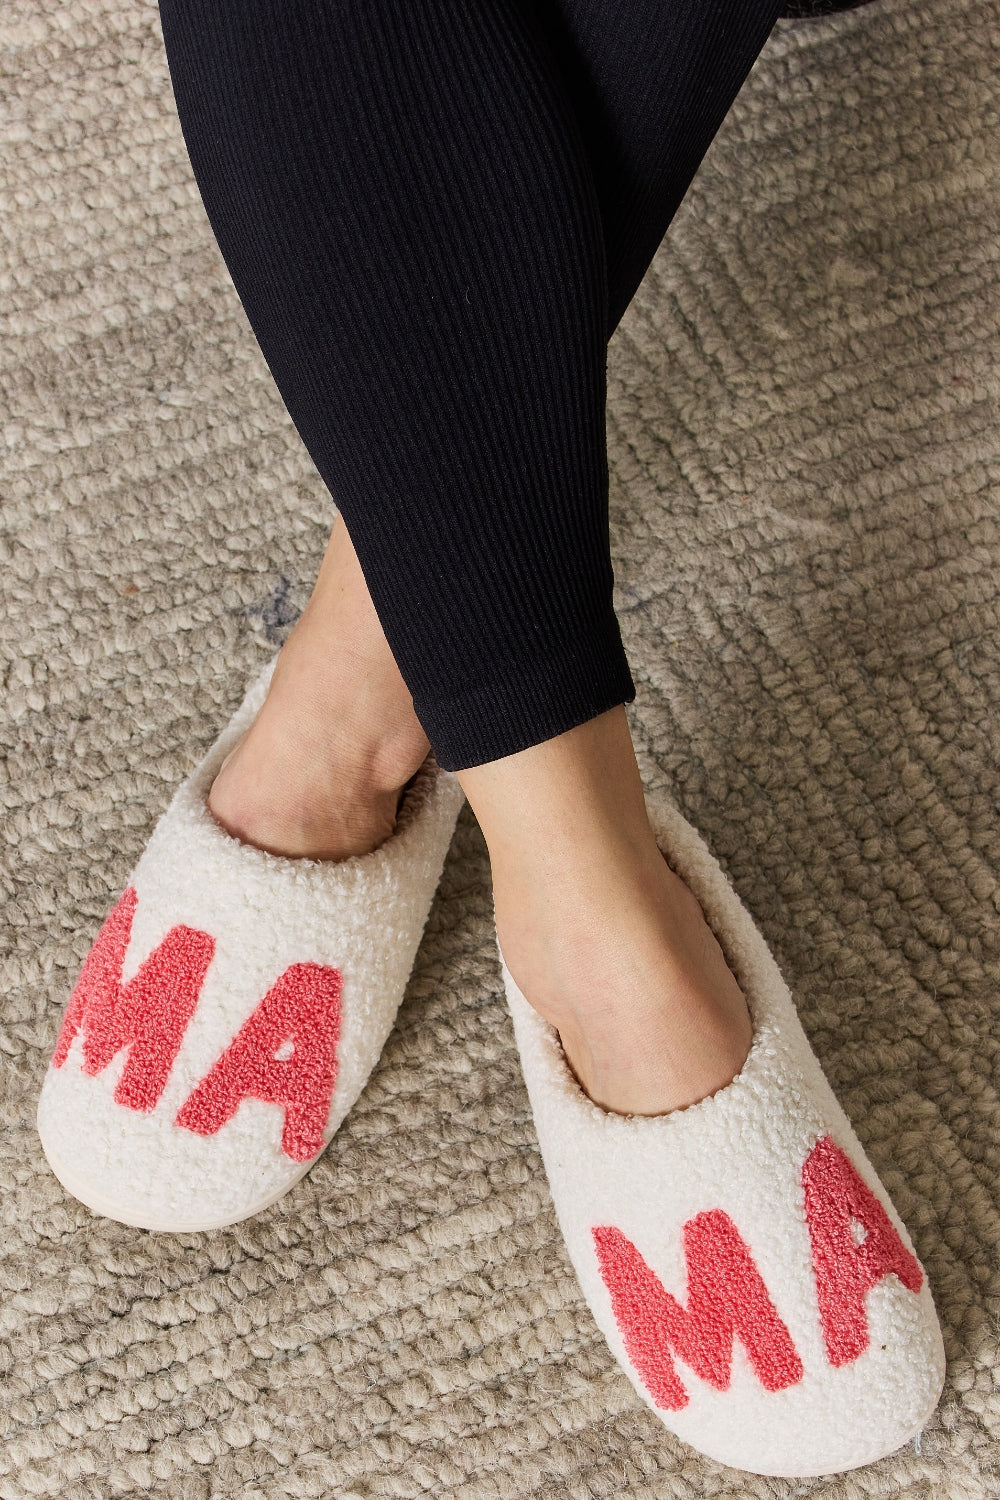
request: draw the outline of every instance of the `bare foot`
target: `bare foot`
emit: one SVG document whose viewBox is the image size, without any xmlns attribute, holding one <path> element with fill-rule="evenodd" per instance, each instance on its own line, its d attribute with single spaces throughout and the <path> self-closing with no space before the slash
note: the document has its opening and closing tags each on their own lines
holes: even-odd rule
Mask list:
<svg viewBox="0 0 1000 1500">
<path fill-rule="evenodd" d="M 753 1033 L 745 998 L 692 892 L 660 855 L 658 871 L 619 870 L 599 892 L 568 877 L 558 902 L 550 880 L 543 895 L 524 877 L 495 881 L 498 939 L 509 969 L 532 1006 L 556 1028 L 569 1064 L 588 1097 L 604 1108 L 627 1114 L 657 1115 L 694 1103 L 729 1083 L 743 1066 Z"/>
<path fill-rule="evenodd" d="M 458 774 L 491 848 L 498 942 L 512 976 L 531 1005 L 558 1030 L 569 1064 L 590 1099 L 608 1110 L 628 1114 L 657 1115 L 690 1105 L 728 1084 L 741 1069 L 752 1042 L 752 1027 L 744 995 L 692 892 L 661 856 L 649 825 L 623 707 L 520 754 Z"/>
<path fill-rule="evenodd" d="M 430 748 L 378 621 L 346 530 L 338 517 L 312 596 L 280 653 L 266 699 L 253 724 L 220 768 L 208 796 L 208 807 L 219 824 L 238 839 L 274 853 L 335 860 L 373 850 L 393 833 L 401 790 L 425 759 Z"/>
</svg>

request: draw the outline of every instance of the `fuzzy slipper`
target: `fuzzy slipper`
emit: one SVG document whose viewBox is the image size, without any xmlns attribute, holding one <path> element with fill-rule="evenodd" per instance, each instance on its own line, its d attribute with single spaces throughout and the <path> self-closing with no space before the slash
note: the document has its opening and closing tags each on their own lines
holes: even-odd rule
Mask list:
<svg viewBox="0 0 1000 1500">
<path fill-rule="evenodd" d="M 386 1041 L 404 993 L 463 799 L 458 781 L 428 758 L 403 795 L 393 835 L 374 852 L 336 862 L 273 855 L 233 838 L 212 818 L 206 799 L 218 769 L 263 704 L 276 657 L 253 682 L 240 708 L 165 811 L 123 892 L 97 936 L 69 1001 L 38 1105 L 37 1124 L 47 1161 L 64 1187 L 93 1211 L 130 1225 L 163 1231 L 210 1230 L 249 1217 L 277 1200 L 309 1169 L 358 1097 Z"/>
<path fill-rule="evenodd" d="M 703 839 L 662 792 L 646 802 L 659 848 L 697 898 L 747 998 L 755 1031 L 749 1055 L 736 1080 L 695 1105 L 659 1117 L 625 1116 L 603 1111 L 584 1094 L 569 1067 L 556 1031 L 530 1007 L 501 958 L 506 991 L 546 1172 L 566 1246 L 593 1316 L 639 1394 L 671 1431 L 711 1458 L 749 1472 L 801 1478 L 856 1468 L 892 1452 L 919 1432 L 937 1405 L 944 1377 L 943 1343 L 927 1281 L 907 1233 L 807 1042 L 787 986 L 760 932 Z"/>
</svg>

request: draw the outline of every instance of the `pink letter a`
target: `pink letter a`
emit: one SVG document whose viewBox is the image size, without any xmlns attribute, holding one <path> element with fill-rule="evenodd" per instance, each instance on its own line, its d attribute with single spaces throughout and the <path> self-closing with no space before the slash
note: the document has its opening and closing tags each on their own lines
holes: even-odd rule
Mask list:
<svg viewBox="0 0 1000 1500">
<path fill-rule="evenodd" d="M 916 1259 L 905 1247 L 881 1202 L 862 1178 L 844 1151 L 828 1136 L 817 1141 L 802 1169 L 806 1212 L 812 1244 L 813 1266 L 825 1342 L 830 1363 L 837 1367 L 858 1358 L 870 1344 L 865 1302 L 866 1293 L 888 1274 L 895 1273 L 906 1288 L 916 1293 L 922 1285 L 922 1271 Z M 867 1235 L 859 1245 L 851 1233 L 852 1219 L 861 1224 Z"/>
<path fill-rule="evenodd" d="M 205 1135 L 214 1134 L 233 1116 L 244 1098 L 251 1097 L 283 1106 L 285 1114 L 281 1149 L 292 1159 L 304 1162 L 320 1152 L 336 1076 L 340 1018 L 341 977 L 338 970 L 311 962 L 292 964 L 276 981 L 215 1064 L 181 1107 L 175 1123 Z M 287 1049 L 289 1055 L 279 1058 L 276 1054 Z"/>
</svg>

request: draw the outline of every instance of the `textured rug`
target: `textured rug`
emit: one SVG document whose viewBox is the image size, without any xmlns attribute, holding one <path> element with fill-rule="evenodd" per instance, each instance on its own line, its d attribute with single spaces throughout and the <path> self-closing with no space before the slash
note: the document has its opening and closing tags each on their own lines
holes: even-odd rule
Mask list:
<svg viewBox="0 0 1000 1500">
<path fill-rule="evenodd" d="M 798 1484 L 743 1476 L 702 1459 L 671 1437 L 633 1395 L 583 1305 L 559 1238 L 500 992 L 483 840 L 465 809 L 397 1028 L 362 1099 L 314 1171 L 277 1207 L 225 1233 L 166 1237 L 92 1218 L 48 1173 L 33 1128 L 34 1103 L 67 993 L 90 942 L 176 785 L 212 740 L 308 595 L 331 518 L 330 501 L 285 413 L 216 249 L 186 158 L 151 0 L 4 0 L 0 21 L 0 658 L 3 686 L 0 1251 L 0 1497 L 238 1497 L 688 1500 L 688 1496 L 985 1497 L 1000 1494 L 998 970 L 1000 615 L 998 11 L 988 0 L 888 0 L 820 23 L 780 23 L 726 123 L 611 349 L 612 513 L 620 609 L 640 693 L 631 715 L 647 782 L 666 783 L 722 861 L 774 949 L 827 1071 L 918 1244 L 943 1320 L 951 1371 L 941 1408 L 917 1443 L 863 1471 Z"/>
</svg>

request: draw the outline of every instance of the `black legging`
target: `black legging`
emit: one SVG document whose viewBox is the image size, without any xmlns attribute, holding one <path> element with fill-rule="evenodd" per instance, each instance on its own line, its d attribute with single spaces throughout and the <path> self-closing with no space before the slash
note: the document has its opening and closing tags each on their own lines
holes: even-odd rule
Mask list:
<svg viewBox="0 0 1000 1500">
<path fill-rule="evenodd" d="M 347 526 L 388 641 L 440 764 L 450 770 L 480 764 L 540 742 L 635 696 L 612 602 L 605 425 L 606 347 L 710 143 L 782 8 L 782 0 L 159 0 L 168 61 L 185 140 L 212 228 L 280 393 Z"/>
</svg>

